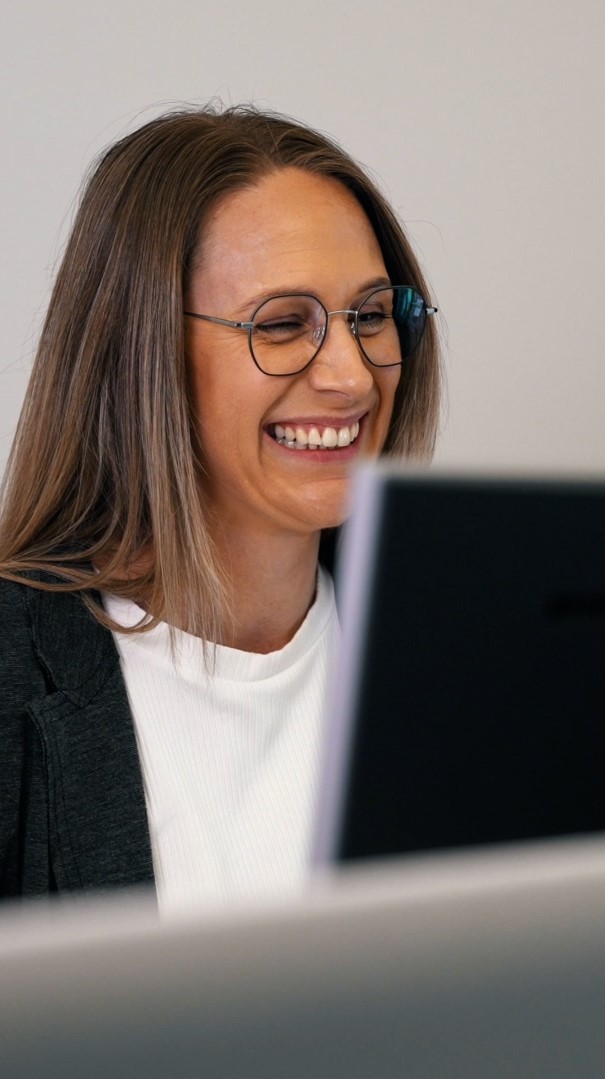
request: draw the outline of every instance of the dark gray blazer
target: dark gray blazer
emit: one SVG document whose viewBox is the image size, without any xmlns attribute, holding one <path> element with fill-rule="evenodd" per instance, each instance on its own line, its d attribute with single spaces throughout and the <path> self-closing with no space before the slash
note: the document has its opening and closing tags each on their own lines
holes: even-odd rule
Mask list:
<svg viewBox="0 0 605 1079">
<path fill-rule="evenodd" d="M 55 891 L 86 891 L 154 883 L 151 849 L 141 770 L 133 722 L 113 635 L 92 618 L 78 594 L 50 593 L 0 579 L 0 897 L 42 896 Z M 338 532 L 327 532 L 322 537 L 320 559 L 332 573 Z"/>
<path fill-rule="evenodd" d="M 54 891 L 84 891 L 154 882 L 152 859 L 142 779 L 134 729 L 118 655 L 111 633 L 96 623 L 77 594 L 55 594 L 0 580 L 0 897 L 41 896 Z"/>
</svg>

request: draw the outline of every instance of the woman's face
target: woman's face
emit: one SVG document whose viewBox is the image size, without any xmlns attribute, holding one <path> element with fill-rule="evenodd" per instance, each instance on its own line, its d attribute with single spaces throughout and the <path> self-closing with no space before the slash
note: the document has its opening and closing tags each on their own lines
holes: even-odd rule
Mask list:
<svg viewBox="0 0 605 1079">
<path fill-rule="evenodd" d="M 272 377 L 261 372 L 251 358 L 246 332 L 187 317 L 187 352 L 196 428 L 205 468 L 206 492 L 222 525 L 258 535 L 271 531 L 308 533 L 341 523 L 346 513 L 347 483 L 352 464 L 361 457 L 378 455 L 387 437 L 400 367 L 374 368 L 365 362 L 344 315 L 332 316 L 324 345 L 312 364 L 296 376 Z M 246 322 L 265 298 L 287 292 L 312 293 L 331 311 L 353 308 L 375 285 L 389 282 L 380 248 L 364 211 L 346 188 L 336 181 L 291 168 L 269 174 L 256 185 L 226 197 L 213 214 L 204 232 L 202 250 L 186 301 L 186 310 Z M 276 440 L 276 428 L 292 428 L 300 441 L 333 428 L 342 443 L 354 435 L 358 423 L 360 432 L 350 445 L 332 449 L 302 449 L 285 445 Z"/>
</svg>

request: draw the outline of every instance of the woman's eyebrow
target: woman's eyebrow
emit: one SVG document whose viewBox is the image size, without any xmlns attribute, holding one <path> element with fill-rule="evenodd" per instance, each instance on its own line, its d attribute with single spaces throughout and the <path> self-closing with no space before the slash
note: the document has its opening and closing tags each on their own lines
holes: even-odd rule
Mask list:
<svg viewBox="0 0 605 1079">
<path fill-rule="evenodd" d="M 321 300 L 318 290 L 313 289 L 306 285 L 301 284 L 300 286 L 291 286 L 287 288 L 278 288 L 268 289 L 250 298 L 239 308 L 235 310 L 234 314 L 242 314 L 250 309 L 257 307 L 266 300 L 276 296 L 314 295 Z M 392 285 L 390 279 L 384 275 L 380 275 L 365 282 L 353 290 L 353 295 L 358 295 L 379 287 Z"/>
</svg>

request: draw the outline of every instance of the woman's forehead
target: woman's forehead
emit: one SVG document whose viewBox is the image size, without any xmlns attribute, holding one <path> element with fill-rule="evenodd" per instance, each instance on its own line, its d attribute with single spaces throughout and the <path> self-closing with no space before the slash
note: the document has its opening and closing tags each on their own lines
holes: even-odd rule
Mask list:
<svg viewBox="0 0 605 1079">
<path fill-rule="evenodd" d="M 210 300 L 216 292 L 240 291 L 244 286 L 250 297 L 271 288 L 320 287 L 322 277 L 331 282 L 335 276 L 374 276 L 385 272 L 382 254 L 372 227 L 363 209 L 352 193 L 338 180 L 291 168 L 270 173 L 255 185 L 226 196 L 216 209 L 201 236 L 199 256 L 191 285 L 193 293 L 205 292 Z"/>
</svg>

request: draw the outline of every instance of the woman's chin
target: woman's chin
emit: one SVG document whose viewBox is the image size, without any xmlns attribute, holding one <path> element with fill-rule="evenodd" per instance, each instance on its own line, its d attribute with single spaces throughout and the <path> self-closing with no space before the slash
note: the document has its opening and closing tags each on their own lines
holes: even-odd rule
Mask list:
<svg viewBox="0 0 605 1079">
<path fill-rule="evenodd" d="M 319 512 L 315 515 L 316 527 L 319 531 L 335 528 L 341 526 L 346 520 L 350 514 L 350 508 L 349 498 L 345 496 L 340 503 L 330 506 L 323 506 Z"/>
</svg>

